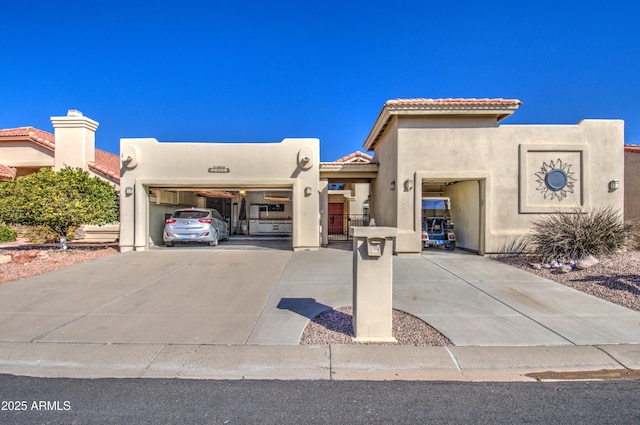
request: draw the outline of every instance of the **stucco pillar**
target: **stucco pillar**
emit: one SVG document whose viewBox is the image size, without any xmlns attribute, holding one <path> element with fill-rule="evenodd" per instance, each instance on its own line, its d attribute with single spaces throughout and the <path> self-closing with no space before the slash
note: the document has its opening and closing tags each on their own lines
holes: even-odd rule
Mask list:
<svg viewBox="0 0 640 425">
<path fill-rule="evenodd" d="M 99 123 L 87 117 L 84 117 L 80 111 L 74 110 L 69 110 L 67 116 L 61 117 L 51 117 L 51 121 L 54 128 L 55 139 L 54 170 L 57 171 L 66 166 L 88 170 L 88 162 L 95 162 L 95 133 Z"/>
<path fill-rule="evenodd" d="M 134 249 L 137 251 L 143 251 L 147 249 L 149 244 L 148 223 L 148 209 L 149 201 L 147 191 L 145 186 L 139 183 L 136 183 L 134 191 Z"/>
<path fill-rule="evenodd" d="M 397 229 L 389 227 L 351 227 L 350 231 L 353 238 L 353 325 L 356 341 L 363 342 L 396 342 L 392 334 L 392 320 L 393 246 L 397 233 Z"/>
</svg>

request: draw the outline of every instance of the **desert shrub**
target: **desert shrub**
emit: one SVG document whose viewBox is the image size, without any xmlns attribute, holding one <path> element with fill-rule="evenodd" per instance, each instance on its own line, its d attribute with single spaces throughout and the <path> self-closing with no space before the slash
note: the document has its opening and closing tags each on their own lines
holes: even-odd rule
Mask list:
<svg viewBox="0 0 640 425">
<path fill-rule="evenodd" d="M 0 242 L 11 242 L 16 240 L 17 236 L 17 232 L 8 226 L 3 224 L 0 224 Z"/>
<path fill-rule="evenodd" d="M 558 212 L 533 223 L 531 233 L 532 251 L 544 261 L 548 261 L 556 259 L 579 259 L 591 255 L 597 256 L 611 254 L 627 247 L 630 241 L 630 235 L 622 220 L 621 214 L 610 207 L 594 208 L 585 212 L 575 209 L 568 212 Z"/>
</svg>

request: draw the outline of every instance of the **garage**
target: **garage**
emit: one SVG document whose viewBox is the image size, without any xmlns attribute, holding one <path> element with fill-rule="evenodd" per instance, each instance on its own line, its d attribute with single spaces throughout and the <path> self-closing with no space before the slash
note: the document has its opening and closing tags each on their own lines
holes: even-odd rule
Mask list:
<svg viewBox="0 0 640 425">
<path fill-rule="evenodd" d="M 277 143 L 200 143 L 160 142 L 155 139 L 121 139 L 121 159 L 123 166 L 121 181 L 121 219 L 120 244 L 122 252 L 146 250 L 165 244 L 162 235 L 166 216 L 181 208 L 203 208 L 216 209 L 227 220 L 232 238 L 276 238 L 289 239 L 293 250 L 319 249 L 320 243 L 319 170 L 319 139 L 286 139 Z"/>
<path fill-rule="evenodd" d="M 423 180 L 422 189 L 422 199 L 433 199 L 446 198 L 450 199 L 449 214 L 450 218 L 448 222 L 454 224 L 456 247 L 475 252 L 480 252 L 481 248 L 483 221 L 483 213 L 480 202 L 482 181 L 475 179 L 452 179 Z M 421 214 L 421 227 L 424 227 L 425 215 L 424 208 Z"/>
<path fill-rule="evenodd" d="M 292 192 L 291 188 L 185 188 L 149 187 L 149 230 L 150 246 L 164 246 L 163 231 L 165 221 L 176 209 L 195 208 L 216 209 L 226 222 L 229 230 L 230 239 L 247 239 L 276 238 L 285 240 L 292 240 L 293 228 L 293 211 Z"/>
</svg>

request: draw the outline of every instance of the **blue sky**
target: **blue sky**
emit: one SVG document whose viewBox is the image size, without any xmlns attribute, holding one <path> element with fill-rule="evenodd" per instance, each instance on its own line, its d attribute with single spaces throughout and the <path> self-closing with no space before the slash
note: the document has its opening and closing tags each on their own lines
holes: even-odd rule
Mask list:
<svg viewBox="0 0 640 425">
<path fill-rule="evenodd" d="M 287 137 L 318 137 L 321 141 L 321 159 L 328 162 L 361 148 L 384 102 L 392 98 L 496 97 L 521 99 L 523 106 L 503 124 L 574 124 L 583 118 L 625 120 L 625 143 L 640 144 L 640 34 L 634 2 L 613 0 L 607 2 L 583 1 L 490 2 L 464 1 L 258 1 L 230 2 L 208 1 L 69 1 L 61 2 L 6 2 L 1 6 L 0 47 L 5 60 L 0 69 L 0 129 L 29 125 L 53 132 L 49 117 L 65 115 L 68 109 L 77 109 L 100 123 L 96 136 L 97 147 L 118 154 L 120 137 L 154 137 L 161 141 L 276 142 Z"/>
</svg>

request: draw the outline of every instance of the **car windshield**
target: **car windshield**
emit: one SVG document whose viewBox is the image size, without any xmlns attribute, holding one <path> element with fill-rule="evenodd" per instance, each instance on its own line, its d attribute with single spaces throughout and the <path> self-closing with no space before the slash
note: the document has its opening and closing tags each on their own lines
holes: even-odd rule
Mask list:
<svg viewBox="0 0 640 425">
<path fill-rule="evenodd" d="M 173 218 L 203 218 L 208 217 L 209 213 L 205 211 L 204 211 L 203 211 L 181 210 L 183 211 L 176 211 L 173 216 Z"/>
<path fill-rule="evenodd" d="M 443 199 L 423 199 L 422 202 L 423 216 L 436 217 L 448 216 L 448 204 L 447 200 Z"/>
</svg>

